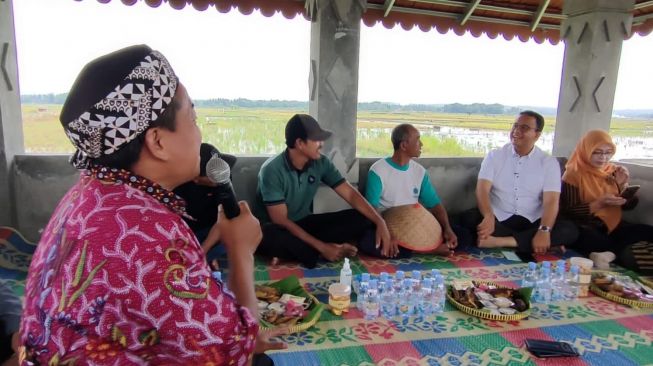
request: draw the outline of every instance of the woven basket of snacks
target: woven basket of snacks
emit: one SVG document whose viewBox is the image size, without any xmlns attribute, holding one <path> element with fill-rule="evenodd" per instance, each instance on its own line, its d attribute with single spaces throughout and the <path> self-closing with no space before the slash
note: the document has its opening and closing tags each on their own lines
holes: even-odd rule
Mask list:
<svg viewBox="0 0 653 366">
<path fill-rule="evenodd" d="M 262 329 L 267 329 L 280 326 L 284 326 L 288 327 L 290 333 L 300 332 L 307 329 L 316 324 L 319 319 L 324 308 L 324 304 L 307 291 L 303 287 L 296 276 L 290 276 L 282 280 L 264 285 L 255 285 L 255 291 L 258 302 L 258 306 L 260 318 L 260 325 Z"/>
<path fill-rule="evenodd" d="M 442 242 L 442 230 L 440 225 L 431 212 L 430 212 L 420 204 L 416 204 L 402 205 L 385 210 L 382 215 L 392 237 L 397 240 L 399 245 L 417 252 L 428 252 L 437 248 Z"/>
<path fill-rule="evenodd" d="M 653 276 L 643 276 L 639 278 L 640 281 L 647 286 L 653 288 Z"/>
<path fill-rule="evenodd" d="M 492 282 L 486 281 L 468 281 L 454 280 L 454 283 L 448 287 L 447 297 L 451 304 L 459 310 L 467 314 L 480 318 L 498 321 L 512 321 L 524 319 L 530 315 L 530 299 L 532 288 L 515 289 L 498 285 Z"/>
<path fill-rule="evenodd" d="M 612 272 L 596 271 L 592 276 L 592 281 L 590 287 L 590 291 L 599 296 L 614 302 L 626 305 L 635 308 L 653 308 L 653 294 L 647 293 L 637 281 L 628 276 Z"/>
</svg>

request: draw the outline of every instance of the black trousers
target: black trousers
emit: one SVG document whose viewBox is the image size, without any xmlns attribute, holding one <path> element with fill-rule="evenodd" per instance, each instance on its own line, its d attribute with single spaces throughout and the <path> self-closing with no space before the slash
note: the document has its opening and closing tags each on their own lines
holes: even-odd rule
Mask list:
<svg viewBox="0 0 653 366">
<path fill-rule="evenodd" d="M 622 221 L 611 233 L 607 233 L 607 227 L 603 226 L 598 227 L 591 225 L 579 225 L 579 236 L 573 247 L 583 254 L 587 255 L 592 252 L 596 252 L 611 251 L 618 255 L 624 249 L 629 245 L 642 241 L 653 241 L 653 226 L 644 224 L 634 224 Z"/>
<path fill-rule="evenodd" d="M 499 221 L 495 216 L 495 229 L 491 236 L 500 237 L 513 236 L 517 243 L 517 252 L 526 253 L 533 253 L 532 240 L 540 224 L 540 218 L 533 223 L 524 217 L 518 215 L 514 215 L 503 221 Z M 556 220 L 551 232 L 551 246 L 571 245 L 578 239 L 578 230 L 575 224 L 567 220 Z M 460 223 L 468 229 L 473 237 L 473 242 L 477 242 L 478 238 L 477 233 L 477 227 L 481 222 L 483 217 L 477 208 L 473 208 L 460 215 Z"/>
<path fill-rule="evenodd" d="M 357 211 L 352 209 L 335 212 L 309 215 L 295 223 L 310 234 L 323 242 L 340 243 L 346 242 L 360 246 L 361 240 L 370 240 L 368 232 L 372 231 L 371 240 L 374 241 L 375 225 L 369 220 Z M 320 256 L 319 252 L 281 226 L 273 223 L 267 223 L 262 225 L 263 238 L 257 249 L 256 253 L 267 257 L 277 257 L 281 259 L 298 261 L 308 268 L 314 268 Z"/>
</svg>

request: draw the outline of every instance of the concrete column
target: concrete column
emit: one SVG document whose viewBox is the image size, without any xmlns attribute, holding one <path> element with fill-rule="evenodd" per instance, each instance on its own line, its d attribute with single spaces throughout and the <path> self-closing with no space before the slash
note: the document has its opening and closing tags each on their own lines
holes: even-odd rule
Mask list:
<svg viewBox="0 0 653 366">
<path fill-rule="evenodd" d="M 602 129 L 609 130 L 613 107 L 622 43 L 625 37 L 630 36 L 632 21 L 632 10 L 634 6 L 634 0 L 565 0 L 562 12 L 569 17 L 561 25 L 561 37 L 565 43 L 564 62 L 558 106 L 553 151 L 553 155 L 569 157 L 577 142 L 586 131 L 593 129 Z"/>
<path fill-rule="evenodd" d="M 354 167 L 356 159 L 356 130 L 361 18 L 366 6 L 366 0 L 333 0 L 327 1 L 309 0 L 306 5 L 312 22 L 311 31 L 309 93 L 309 112 L 321 125 L 335 133 L 325 144 L 324 153 L 332 159 L 341 172 L 345 174 L 350 181 L 358 182 L 358 165 Z"/>
<path fill-rule="evenodd" d="M 18 82 L 18 72 L 16 50 L 16 44 L 12 0 L 0 0 L 0 225 L 6 225 L 15 226 L 16 220 L 12 178 L 12 168 L 15 155 L 24 153 L 24 145 L 19 87 Z"/>
</svg>

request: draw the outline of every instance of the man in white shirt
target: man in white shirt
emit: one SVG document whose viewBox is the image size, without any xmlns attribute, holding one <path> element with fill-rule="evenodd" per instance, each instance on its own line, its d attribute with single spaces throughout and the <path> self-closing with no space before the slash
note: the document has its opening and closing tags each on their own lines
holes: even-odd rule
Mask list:
<svg viewBox="0 0 653 366">
<path fill-rule="evenodd" d="M 534 111 L 522 111 L 512 126 L 510 134 L 511 143 L 490 152 L 483 160 L 477 181 L 476 194 L 478 208 L 467 212 L 463 216 L 464 224 L 471 230 L 475 227 L 477 235 L 477 245 L 482 248 L 496 248 L 501 247 L 516 248 L 518 252 L 543 254 L 548 251 L 550 247 L 573 243 L 577 239 L 578 232 L 575 226 L 567 221 L 556 221 L 561 185 L 561 176 L 559 162 L 534 145 L 544 128 L 544 118 Z"/>
<path fill-rule="evenodd" d="M 419 131 L 411 124 L 400 124 L 393 129 L 391 136 L 394 151 L 392 156 L 379 160 L 373 164 L 369 170 L 366 185 L 365 196 L 372 206 L 381 212 L 393 207 L 411 204 L 420 203 L 431 212 L 442 227 L 443 243 L 430 253 L 445 256 L 450 255 L 459 243 L 463 246 L 471 245 L 471 236 L 466 229 L 460 226 L 450 224 L 447 212 L 430 180 L 429 175 L 425 168 L 414 160 L 421 155 L 422 144 Z M 400 248 L 400 258 L 410 255 L 410 249 Z"/>
</svg>

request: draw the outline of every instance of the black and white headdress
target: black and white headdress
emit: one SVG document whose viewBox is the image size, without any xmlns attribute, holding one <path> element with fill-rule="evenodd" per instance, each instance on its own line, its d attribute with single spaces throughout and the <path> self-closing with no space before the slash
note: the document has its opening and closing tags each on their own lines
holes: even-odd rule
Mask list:
<svg viewBox="0 0 653 366">
<path fill-rule="evenodd" d="M 88 168 L 88 158 L 96 158 L 112 154 L 148 129 L 150 123 L 160 117 L 171 103 L 177 89 L 178 79 L 165 57 L 160 53 L 140 44 L 120 50 L 94 60 L 83 69 L 72 88 L 62 110 L 60 119 L 69 138 L 77 149 L 70 162 L 78 169 Z"/>
</svg>

